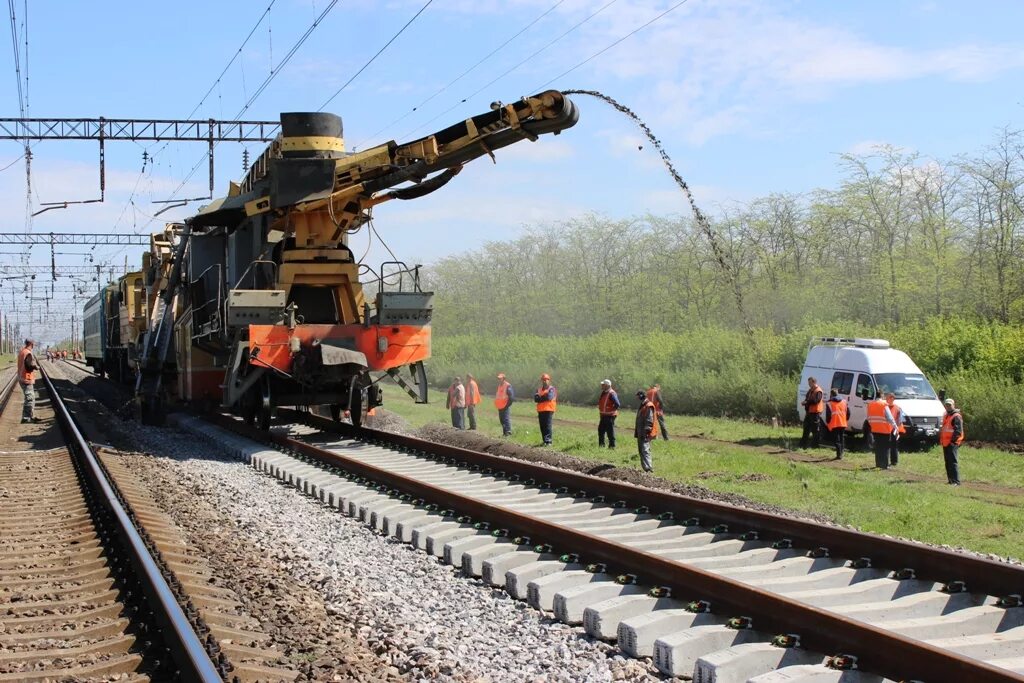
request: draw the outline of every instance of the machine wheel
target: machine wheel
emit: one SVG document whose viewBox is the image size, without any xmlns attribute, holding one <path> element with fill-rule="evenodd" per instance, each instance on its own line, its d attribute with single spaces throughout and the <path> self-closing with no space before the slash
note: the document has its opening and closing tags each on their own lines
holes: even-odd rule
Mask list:
<svg viewBox="0 0 1024 683">
<path fill-rule="evenodd" d="M 363 424 L 365 415 L 364 410 L 364 390 L 358 387 L 353 393 L 349 410 L 352 425 L 358 428 Z"/>
<path fill-rule="evenodd" d="M 865 422 L 862 429 L 864 448 L 865 452 L 871 452 L 874 447 L 874 438 L 868 422 Z"/>
</svg>

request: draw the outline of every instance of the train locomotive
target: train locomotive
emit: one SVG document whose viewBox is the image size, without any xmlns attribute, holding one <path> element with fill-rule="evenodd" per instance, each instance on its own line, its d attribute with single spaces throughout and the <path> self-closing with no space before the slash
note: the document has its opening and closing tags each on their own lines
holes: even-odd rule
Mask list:
<svg viewBox="0 0 1024 683">
<path fill-rule="evenodd" d="M 231 411 L 266 429 L 277 406 L 324 407 L 336 418 L 346 411 L 357 426 L 381 400 L 380 381 L 388 376 L 419 402 L 428 400 L 424 361 L 430 357 L 432 293 L 421 290 L 418 269 L 393 260 L 376 270 L 354 258 L 348 238 L 371 223 L 374 206 L 394 199 L 412 200 L 438 190 L 452 180 L 468 162 L 523 140 L 536 141 L 542 134 L 557 134 L 578 122 L 576 105 L 559 91 L 548 91 L 507 104 L 493 103 L 490 111 L 406 144 L 391 141 L 360 152 L 345 153 L 341 117 L 326 113 L 282 113 L 280 134 L 257 159 L 240 183 L 231 183 L 227 195 L 201 208 L 197 214 L 154 235 L 142 268 L 101 291 L 85 308 L 86 361 L 102 370 L 116 366 L 119 378 L 133 379 L 141 421 L 159 424 L 169 398 Z M 110 325 L 114 305 L 118 308 L 117 336 Z"/>
</svg>

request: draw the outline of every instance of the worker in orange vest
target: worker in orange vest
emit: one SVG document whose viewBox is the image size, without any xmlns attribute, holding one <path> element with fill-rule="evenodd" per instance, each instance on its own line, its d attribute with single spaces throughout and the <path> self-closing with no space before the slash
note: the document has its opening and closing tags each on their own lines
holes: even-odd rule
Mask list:
<svg viewBox="0 0 1024 683">
<path fill-rule="evenodd" d="M 808 389 L 803 402 L 805 413 L 803 424 L 803 432 L 798 446 L 802 449 L 807 447 L 808 438 L 810 435 L 812 448 L 818 448 L 820 444 L 820 436 L 821 418 L 824 411 L 824 394 L 815 377 L 808 377 Z"/>
<path fill-rule="evenodd" d="M 950 485 L 959 486 L 960 482 L 958 462 L 958 446 L 963 442 L 965 433 L 963 419 L 960 410 L 955 407 L 954 399 L 948 398 L 944 401 L 946 412 L 939 435 L 939 442 L 943 449 L 947 478 Z"/>
<path fill-rule="evenodd" d="M 845 434 L 850 416 L 850 411 L 847 401 L 840 396 L 837 389 L 833 388 L 830 392 L 830 397 L 825 408 L 825 422 L 833 441 L 835 448 L 835 460 L 842 460 L 845 448 Z"/>
<path fill-rule="evenodd" d="M 644 391 L 638 390 L 636 394 L 639 404 L 636 416 L 634 435 L 638 443 L 638 448 L 642 469 L 646 472 L 653 472 L 651 449 L 651 442 L 657 438 L 658 430 L 655 405 Z"/>
<path fill-rule="evenodd" d="M 17 358 L 17 376 L 22 389 L 24 398 L 22 423 L 35 422 L 41 421 L 35 415 L 34 411 L 36 394 L 34 388 L 35 377 L 34 373 L 39 368 L 33 354 L 34 343 L 33 339 L 26 339 L 23 347 L 20 351 Z"/>
<path fill-rule="evenodd" d="M 888 406 L 882 396 L 878 395 L 866 405 L 867 419 L 874 445 L 876 467 L 883 469 L 889 469 L 889 452 L 893 441 L 898 432 L 898 427 Z"/>
<path fill-rule="evenodd" d="M 897 426 L 897 432 L 891 440 L 889 451 L 889 460 L 890 466 L 896 466 L 898 462 L 899 451 L 898 450 L 899 439 L 907 432 L 902 417 L 902 411 L 900 407 L 894 403 L 895 397 L 894 392 L 887 392 L 885 395 L 886 403 Z"/>
<path fill-rule="evenodd" d="M 446 406 L 451 412 L 451 419 L 453 427 L 460 430 L 465 429 L 465 418 L 466 398 L 465 389 L 460 377 L 455 377 L 448 391 Z"/>
<path fill-rule="evenodd" d="M 655 405 L 655 411 L 659 427 L 660 434 L 664 440 L 669 440 L 669 436 L 666 428 L 664 416 L 664 403 L 661 392 L 659 383 L 654 383 L 649 389 L 647 393 L 647 398 Z"/>
<path fill-rule="evenodd" d="M 501 423 L 504 437 L 511 436 L 511 419 L 510 415 L 511 405 L 514 400 L 514 390 L 510 383 L 506 381 L 506 377 L 504 373 L 500 373 L 496 376 L 499 382 L 495 395 L 494 404 L 498 411 L 500 424 Z"/>
<path fill-rule="evenodd" d="M 477 424 L 475 412 L 475 406 L 481 402 L 480 392 L 479 387 L 472 374 L 467 373 L 466 392 L 466 411 L 470 430 L 477 430 Z"/>
<path fill-rule="evenodd" d="M 615 449 L 615 422 L 620 406 L 620 401 L 609 379 L 601 381 L 601 393 L 598 400 L 599 417 L 598 434 L 599 447 L 605 447 L 605 438 L 607 434 L 608 448 Z"/>
<path fill-rule="evenodd" d="M 553 438 L 553 416 L 557 408 L 557 390 L 551 383 L 551 377 L 545 372 L 541 377 L 541 386 L 534 395 L 541 435 L 544 445 L 551 445 Z"/>
</svg>

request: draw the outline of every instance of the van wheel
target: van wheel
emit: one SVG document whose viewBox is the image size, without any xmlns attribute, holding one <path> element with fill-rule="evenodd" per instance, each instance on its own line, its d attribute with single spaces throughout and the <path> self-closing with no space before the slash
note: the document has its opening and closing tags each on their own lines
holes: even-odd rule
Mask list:
<svg viewBox="0 0 1024 683">
<path fill-rule="evenodd" d="M 871 452 L 874 447 L 874 438 L 869 423 L 865 422 L 863 426 L 863 443 L 865 452 Z"/>
</svg>

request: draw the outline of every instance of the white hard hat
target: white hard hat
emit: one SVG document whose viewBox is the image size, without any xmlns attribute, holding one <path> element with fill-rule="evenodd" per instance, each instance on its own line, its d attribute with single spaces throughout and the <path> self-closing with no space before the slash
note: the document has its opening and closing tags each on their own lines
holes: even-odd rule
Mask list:
<svg viewBox="0 0 1024 683">
<path fill-rule="evenodd" d="M 600 384 L 602 385 L 606 385 L 610 386 L 612 384 L 611 383 L 610 379 L 604 379 Z"/>
</svg>

